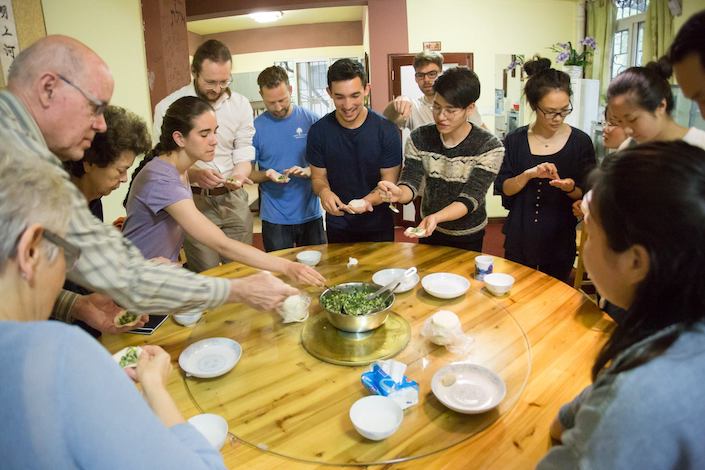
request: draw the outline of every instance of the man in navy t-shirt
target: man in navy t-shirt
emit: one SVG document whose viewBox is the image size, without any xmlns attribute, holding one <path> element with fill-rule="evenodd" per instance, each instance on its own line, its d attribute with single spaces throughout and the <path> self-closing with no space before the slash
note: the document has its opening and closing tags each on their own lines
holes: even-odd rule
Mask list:
<svg viewBox="0 0 705 470">
<path fill-rule="evenodd" d="M 397 182 L 401 163 L 401 142 L 399 132 L 394 124 L 364 106 L 364 99 L 370 93 L 364 69 L 360 63 L 349 59 L 340 59 L 330 66 L 327 74 L 328 92 L 335 104 L 335 111 L 323 117 L 310 128 L 307 145 L 307 158 L 310 165 L 313 190 L 320 198 L 326 214 L 327 236 L 330 243 L 374 241 L 394 241 L 393 214 L 376 189 L 378 180 Z"/>
<path fill-rule="evenodd" d="M 260 212 L 264 249 L 270 251 L 300 246 L 326 243 L 319 200 L 313 192 L 310 178 L 311 172 L 305 158 L 308 131 L 312 124 L 318 120 L 318 116 L 305 109 L 291 104 L 291 88 L 286 70 L 279 66 L 271 66 L 261 72 L 257 80 L 262 98 L 267 111 L 254 120 L 255 134 L 253 141 L 257 169 L 253 169 L 250 178 L 260 184 L 261 201 Z"/>
</svg>

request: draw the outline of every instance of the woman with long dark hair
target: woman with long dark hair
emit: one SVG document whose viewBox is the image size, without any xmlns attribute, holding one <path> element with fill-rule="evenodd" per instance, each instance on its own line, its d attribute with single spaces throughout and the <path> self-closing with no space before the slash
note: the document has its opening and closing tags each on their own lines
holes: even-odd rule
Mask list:
<svg viewBox="0 0 705 470">
<path fill-rule="evenodd" d="M 598 355 L 592 370 L 593 384 L 561 410 L 550 432 L 561 444 L 550 451 L 537 468 L 576 468 L 705 469 L 705 447 L 701 444 L 705 431 L 705 259 L 705 151 L 680 141 L 650 143 L 623 150 L 593 174 L 594 187 L 584 198 L 585 228 L 589 235 L 583 251 L 585 266 L 598 291 L 613 304 L 626 310 L 626 314 Z"/>
<path fill-rule="evenodd" d="M 495 183 L 495 193 L 502 195 L 502 203 L 509 213 L 503 229 L 505 236 L 505 258 L 539 270 L 567 283 L 574 262 L 576 251 L 576 220 L 571 207 L 574 202 L 582 197 L 586 174 L 596 165 L 595 153 L 590 137 L 580 130 L 565 123 L 564 119 L 572 112 L 570 79 L 567 73 L 551 68 L 551 61 L 542 57 L 526 62 L 524 69 L 529 76 L 524 92 L 531 109 L 536 113 L 535 121 L 512 132 L 505 139 L 505 157 Z"/>
<path fill-rule="evenodd" d="M 138 247 L 146 258 L 163 257 L 176 261 L 186 233 L 226 257 L 260 269 L 283 273 L 295 281 L 304 284 L 322 285 L 325 279 L 313 268 L 265 253 L 251 246 L 229 238 L 196 208 L 189 185 L 187 170 L 197 161 L 211 161 L 215 156 L 217 122 L 213 108 L 205 100 L 190 96 L 178 99 L 169 107 L 164 115 L 159 143 L 143 161 L 134 173 L 126 202 L 127 216 L 123 230 L 124 235 Z"/>
</svg>

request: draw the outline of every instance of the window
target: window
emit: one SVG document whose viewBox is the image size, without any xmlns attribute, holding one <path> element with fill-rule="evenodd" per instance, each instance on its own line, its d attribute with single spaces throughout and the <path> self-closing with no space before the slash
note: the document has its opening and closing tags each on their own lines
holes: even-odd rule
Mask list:
<svg viewBox="0 0 705 470">
<path fill-rule="evenodd" d="M 317 115 L 322 116 L 332 111 L 334 106 L 326 91 L 327 85 L 327 73 L 328 67 L 338 58 L 304 62 L 290 61 L 277 62 L 276 65 L 282 66 L 287 71 L 292 89 L 292 101 L 300 106 L 309 110 Z M 353 60 L 361 60 L 357 58 L 350 58 Z"/>
<path fill-rule="evenodd" d="M 642 57 L 645 21 L 645 13 L 649 0 L 617 0 L 617 19 L 613 42 L 611 69 L 611 78 L 613 78 L 628 67 L 642 65 Z"/>
</svg>

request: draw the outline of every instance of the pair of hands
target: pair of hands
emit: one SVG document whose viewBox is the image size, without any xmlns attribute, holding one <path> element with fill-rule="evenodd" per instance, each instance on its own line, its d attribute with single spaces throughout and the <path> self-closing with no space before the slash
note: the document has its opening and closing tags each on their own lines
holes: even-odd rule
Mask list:
<svg viewBox="0 0 705 470">
<path fill-rule="evenodd" d="M 189 176 L 192 183 L 197 183 L 201 188 L 208 189 L 213 189 L 221 185 L 226 187 L 231 190 L 239 190 L 246 184 L 254 184 L 248 177 L 233 173 L 230 178 L 224 178 L 221 173 L 216 170 L 210 169 L 193 168 L 189 170 Z"/>
<path fill-rule="evenodd" d="M 575 181 L 571 178 L 560 178 L 558 171 L 555 165 L 551 163 L 542 163 L 532 168 L 528 169 L 524 172 L 529 179 L 539 178 L 544 179 L 549 179 L 549 185 L 557 188 L 567 193 L 572 192 L 575 188 Z"/>
<path fill-rule="evenodd" d="M 343 203 L 339 197 L 334 192 L 328 188 L 325 188 L 319 195 L 324 210 L 329 214 L 335 216 L 341 216 L 345 213 L 354 214 L 360 214 L 373 211 L 373 205 L 368 199 L 364 198 L 355 200 L 359 205 Z"/>
<path fill-rule="evenodd" d="M 379 192 L 383 201 L 387 203 L 398 203 L 403 194 L 402 189 L 394 183 L 385 180 L 378 182 L 377 189 Z M 404 234 L 410 238 L 421 238 L 430 236 L 435 230 L 439 221 L 436 214 L 430 214 L 422 219 L 417 228 L 425 230 L 420 234 L 408 231 Z"/>
<path fill-rule="evenodd" d="M 284 184 L 288 183 L 291 177 L 310 178 L 311 174 L 310 167 L 303 168 L 299 166 L 294 166 L 284 170 L 282 173 L 280 173 L 273 169 L 269 169 L 265 171 L 265 176 L 271 181 L 278 184 Z"/>
<path fill-rule="evenodd" d="M 111 298 L 103 294 L 95 293 L 87 295 L 79 296 L 74 304 L 72 311 L 73 318 L 84 322 L 102 333 L 113 334 L 122 333 L 137 328 L 143 327 L 149 319 L 149 315 L 143 315 L 138 319 L 137 323 L 129 326 L 117 327 L 114 322 L 115 317 L 120 315 L 124 311 L 121 307 L 114 303 Z"/>
<path fill-rule="evenodd" d="M 152 345 L 144 345 L 136 366 L 124 368 L 125 373 L 134 381 L 142 384 L 143 388 L 158 387 L 165 387 L 172 369 L 171 358 L 169 354 L 161 347 Z"/>
</svg>

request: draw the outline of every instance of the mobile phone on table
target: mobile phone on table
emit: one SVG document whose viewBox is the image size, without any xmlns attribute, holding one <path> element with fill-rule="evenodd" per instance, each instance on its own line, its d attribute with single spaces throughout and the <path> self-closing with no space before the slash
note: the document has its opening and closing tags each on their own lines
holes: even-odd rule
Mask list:
<svg viewBox="0 0 705 470">
<path fill-rule="evenodd" d="M 149 315 L 149 321 L 142 327 L 138 328 L 128 331 L 128 333 L 147 335 L 150 335 L 167 319 L 168 315 Z"/>
</svg>

